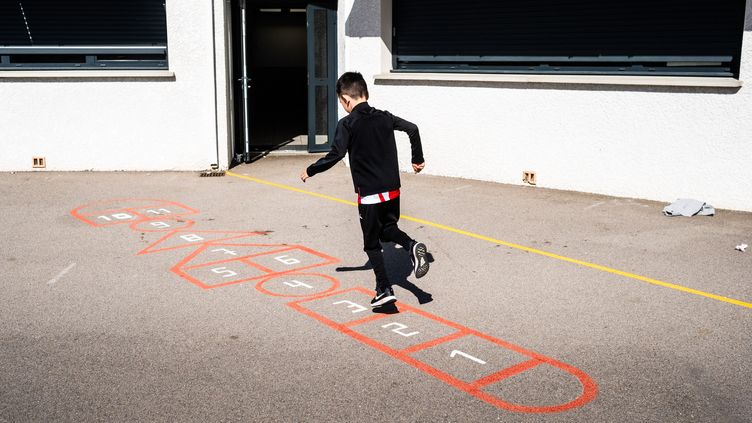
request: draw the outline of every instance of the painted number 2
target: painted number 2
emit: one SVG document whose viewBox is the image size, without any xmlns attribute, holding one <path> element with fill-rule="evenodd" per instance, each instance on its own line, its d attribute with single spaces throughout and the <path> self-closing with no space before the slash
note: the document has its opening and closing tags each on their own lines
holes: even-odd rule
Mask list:
<svg viewBox="0 0 752 423">
<path fill-rule="evenodd" d="M 407 337 L 413 336 L 419 334 L 420 332 L 418 331 L 407 333 L 402 332 L 402 330 L 406 329 L 409 327 L 405 325 L 400 323 L 394 322 L 382 326 L 382 328 L 388 328 L 393 326 L 397 327 L 391 331 L 402 336 Z"/>
</svg>

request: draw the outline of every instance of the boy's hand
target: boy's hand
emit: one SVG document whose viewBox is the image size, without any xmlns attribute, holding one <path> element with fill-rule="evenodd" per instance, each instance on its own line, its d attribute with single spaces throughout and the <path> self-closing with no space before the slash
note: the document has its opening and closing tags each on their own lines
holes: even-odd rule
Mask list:
<svg viewBox="0 0 752 423">
<path fill-rule="evenodd" d="M 417 164 L 413 163 L 412 166 L 415 173 L 419 173 L 425 166 L 425 162 L 423 163 Z"/>
<path fill-rule="evenodd" d="M 305 169 L 301 172 L 300 176 L 301 180 L 305 183 L 309 176 L 307 173 L 307 169 Z"/>
</svg>

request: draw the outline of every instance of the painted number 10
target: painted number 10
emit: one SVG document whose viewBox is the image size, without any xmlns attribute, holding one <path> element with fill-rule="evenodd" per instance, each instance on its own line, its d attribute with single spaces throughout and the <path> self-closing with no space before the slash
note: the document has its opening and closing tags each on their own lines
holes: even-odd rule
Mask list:
<svg viewBox="0 0 752 423">
<path fill-rule="evenodd" d="M 106 221 L 121 220 L 125 220 L 133 218 L 134 217 L 129 214 L 125 213 L 115 213 L 117 214 L 113 214 L 110 216 L 98 216 L 99 219 L 102 219 Z"/>
</svg>

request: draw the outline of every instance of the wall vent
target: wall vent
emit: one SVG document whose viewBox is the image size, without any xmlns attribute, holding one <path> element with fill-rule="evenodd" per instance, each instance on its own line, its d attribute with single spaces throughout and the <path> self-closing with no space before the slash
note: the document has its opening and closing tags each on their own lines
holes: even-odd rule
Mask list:
<svg viewBox="0 0 752 423">
<path fill-rule="evenodd" d="M 32 167 L 35 168 L 46 168 L 46 159 L 43 157 L 33 157 L 32 163 Z"/>
<path fill-rule="evenodd" d="M 536 185 L 537 183 L 536 172 L 532 171 L 523 171 L 523 182 L 532 185 Z"/>
</svg>

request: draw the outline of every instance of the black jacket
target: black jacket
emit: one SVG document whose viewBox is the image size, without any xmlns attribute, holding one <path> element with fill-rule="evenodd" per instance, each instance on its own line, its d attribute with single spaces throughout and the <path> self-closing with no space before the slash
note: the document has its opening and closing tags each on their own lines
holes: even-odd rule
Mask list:
<svg viewBox="0 0 752 423">
<path fill-rule="evenodd" d="M 307 168 L 307 174 L 311 176 L 328 170 L 348 153 L 351 171 L 355 192 L 363 196 L 394 190 L 400 187 L 397 153 L 394 130 L 406 132 L 410 140 L 412 152 L 412 163 L 419 164 L 424 162 L 419 131 L 416 125 L 387 112 L 376 109 L 364 102 L 356 106 L 349 115 L 338 122 L 331 151 L 325 156 Z"/>
</svg>

